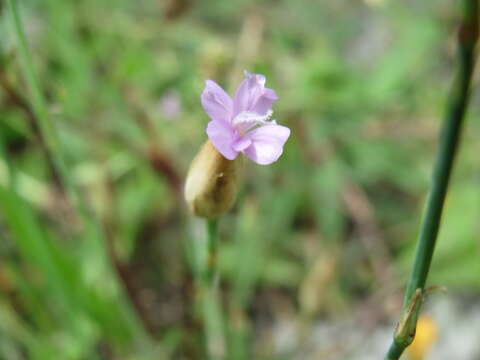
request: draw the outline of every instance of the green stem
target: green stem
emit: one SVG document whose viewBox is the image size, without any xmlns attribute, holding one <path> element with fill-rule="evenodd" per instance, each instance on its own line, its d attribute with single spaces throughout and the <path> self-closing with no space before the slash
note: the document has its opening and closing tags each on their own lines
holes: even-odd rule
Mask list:
<svg viewBox="0 0 480 360">
<path fill-rule="evenodd" d="M 459 68 L 454 82 L 453 89 L 446 113 L 436 161 L 432 179 L 432 186 L 428 198 L 418 239 L 415 258 L 411 274 L 406 289 L 403 304 L 403 315 L 407 315 L 406 322 L 415 326 L 419 310 L 406 314 L 407 308 L 418 288 L 423 294 L 435 246 L 440 224 L 444 202 L 456 153 L 459 145 L 462 126 L 468 104 L 471 80 L 475 63 L 475 48 L 478 36 L 478 0 L 464 0 L 464 10 L 458 38 L 459 46 Z M 386 359 L 390 360 L 399 359 L 406 347 L 413 341 L 414 331 L 406 335 L 402 326 L 398 326 L 393 342 L 390 347 Z"/>
<path fill-rule="evenodd" d="M 221 302 L 220 298 L 217 262 L 218 234 L 218 220 L 206 220 L 207 232 L 207 254 L 202 281 L 204 327 L 207 355 L 209 360 L 217 360 L 225 358 L 225 341 L 223 327 L 223 320 Z"/>
<path fill-rule="evenodd" d="M 218 237 L 217 232 L 218 226 L 218 222 L 217 218 L 212 220 L 207 220 L 207 245 L 208 249 L 207 258 L 207 267 L 206 271 L 207 281 L 212 282 L 216 281 L 215 277 L 217 276 L 216 269 L 217 271 L 217 259 Z"/>
<path fill-rule="evenodd" d="M 48 156 L 52 159 L 55 166 L 61 177 L 62 182 L 66 189 L 74 204 L 78 204 L 77 194 L 75 192 L 66 163 L 62 155 L 63 154 L 59 135 L 55 126 L 49 117 L 46 104 L 37 79 L 36 77 L 22 24 L 16 0 L 7 0 L 7 4 L 11 18 L 12 29 L 15 36 L 18 48 L 20 62 L 22 66 L 24 75 L 30 95 L 30 99 L 33 110 L 36 115 L 42 138 L 44 139 Z"/>
<path fill-rule="evenodd" d="M 47 155 L 52 161 L 60 177 L 61 182 L 66 191 L 67 196 L 81 218 L 84 224 L 86 234 L 85 238 L 91 240 L 91 245 L 96 248 L 98 255 L 106 259 L 108 258 L 105 246 L 103 233 L 101 225 L 92 213 L 72 180 L 71 173 L 65 158 L 65 152 L 57 129 L 49 115 L 45 99 L 35 73 L 29 49 L 27 43 L 18 7 L 17 0 L 7 0 L 7 6 L 13 33 L 15 37 L 19 53 L 19 58 L 30 95 L 30 101 L 37 120 L 41 136 L 46 144 L 45 149 Z M 148 339 L 130 303 L 125 303 L 122 298 L 121 308 L 130 329 L 134 331 L 132 335 L 137 334 L 142 334 L 141 342 L 146 343 Z M 106 264 L 107 270 L 113 273 L 112 264 Z"/>
</svg>

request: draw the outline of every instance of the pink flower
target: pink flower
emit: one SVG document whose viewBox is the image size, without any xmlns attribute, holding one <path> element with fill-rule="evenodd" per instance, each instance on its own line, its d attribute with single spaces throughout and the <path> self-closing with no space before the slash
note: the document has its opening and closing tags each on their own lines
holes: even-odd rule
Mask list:
<svg viewBox="0 0 480 360">
<path fill-rule="evenodd" d="M 181 99 L 176 91 L 169 90 L 166 94 L 161 97 L 159 105 L 159 109 L 164 117 L 169 120 L 175 120 L 181 115 L 182 109 Z"/>
<path fill-rule="evenodd" d="M 283 147 L 290 134 L 290 129 L 284 126 L 278 125 L 275 120 L 270 120 L 273 113 L 271 109 L 272 105 L 278 98 L 274 90 L 265 87 L 265 76 L 258 74 L 252 74 L 245 71 L 245 78 L 237 89 L 233 100 L 218 84 L 211 80 L 206 80 L 206 85 L 201 97 L 203 108 L 212 120 L 208 124 L 206 132 L 210 140 L 218 151 L 229 160 L 233 160 L 241 152 L 258 164 L 267 165 L 277 161 L 283 151 Z"/>
</svg>

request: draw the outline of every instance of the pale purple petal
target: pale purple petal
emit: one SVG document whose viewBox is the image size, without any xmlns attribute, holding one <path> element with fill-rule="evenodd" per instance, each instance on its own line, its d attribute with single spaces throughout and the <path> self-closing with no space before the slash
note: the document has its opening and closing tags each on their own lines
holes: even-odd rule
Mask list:
<svg viewBox="0 0 480 360">
<path fill-rule="evenodd" d="M 243 151 L 245 155 L 258 164 L 263 165 L 268 165 L 278 160 L 283 151 L 283 147 L 290 134 L 290 129 L 284 126 L 274 124 L 262 126 L 247 133 L 245 136 L 252 140 L 252 144 L 248 148 Z"/>
<path fill-rule="evenodd" d="M 205 90 L 202 92 L 201 99 L 202 104 L 205 111 L 209 116 L 213 120 L 219 120 L 223 121 L 230 122 L 232 114 L 233 106 L 232 100 L 226 92 L 217 84 L 211 80 L 206 80 Z"/>
<path fill-rule="evenodd" d="M 252 141 L 250 138 L 246 137 L 239 137 L 233 144 L 233 149 L 240 152 L 244 150 L 249 147 L 252 143 Z"/>
<path fill-rule="evenodd" d="M 245 78 L 237 89 L 233 103 L 233 117 L 243 111 L 253 111 L 261 115 L 265 115 L 273 103 L 277 98 L 273 90 L 264 88 L 266 80 L 264 75 L 258 74 L 252 74 L 245 71 L 246 80 Z"/>
<path fill-rule="evenodd" d="M 274 90 L 267 88 L 265 88 L 263 94 L 259 97 L 251 110 L 261 115 L 263 115 L 267 113 L 271 108 L 274 102 L 278 100 L 278 98 Z"/>
<path fill-rule="evenodd" d="M 235 95 L 233 102 L 233 112 L 232 117 L 234 117 L 239 113 L 242 111 L 246 110 L 248 106 L 249 96 L 250 92 L 249 91 L 249 80 L 248 78 L 243 80 L 237 89 Z"/>
<path fill-rule="evenodd" d="M 206 132 L 210 140 L 215 147 L 223 156 L 229 160 L 235 159 L 239 152 L 233 149 L 233 145 L 238 138 L 239 137 L 233 126 L 231 124 L 221 120 L 213 120 L 208 123 L 207 127 Z"/>
</svg>

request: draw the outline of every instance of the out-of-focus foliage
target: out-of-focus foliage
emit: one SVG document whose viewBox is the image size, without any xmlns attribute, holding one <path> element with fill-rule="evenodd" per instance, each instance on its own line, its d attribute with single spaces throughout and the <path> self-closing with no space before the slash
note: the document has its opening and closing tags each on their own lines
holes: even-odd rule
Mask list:
<svg viewBox="0 0 480 360">
<path fill-rule="evenodd" d="M 0 127 L 2 157 L 0 168 L 0 359 L 148 359 L 153 358 L 200 359 L 205 357 L 194 282 L 203 226 L 189 218 L 181 199 L 181 186 L 188 164 L 206 138 L 204 129 L 208 120 L 198 100 L 206 78 L 213 79 L 229 90 L 235 88 L 245 69 L 267 75 L 267 85 L 276 90 L 281 100 L 274 106 L 275 118 L 293 130 L 280 162 L 266 168 L 247 162 L 244 186 L 234 211 L 220 221 L 220 266 L 231 359 L 290 358 L 296 347 L 274 342 L 275 327 L 287 320 L 301 323 L 306 333 L 311 320 L 320 315 L 331 319 L 358 312 L 362 304 L 373 301 L 379 322 L 396 313 L 401 288 L 411 263 L 417 227 L 426 193 L 441 121 L 454 68 L 456 3 L 447 1 L 315 1 L 83 0 L 20 1 L 21 13 L 35 69 L 48 105 L 48 111 L 57 128 L 76 188 L 84 195 L 103 234 L 90 233 L 66 199 L 38 136 L 23 73 L 6 9 L 0 8 Z M 467 122 L 430 280 L 456 291 L 478 295 L 480 289 L 478 235 L 479 196 L 478 121 Z M 478 118 L 478 92 L 474 92 L 469 115 L 472 120 Z"/>
</svg>

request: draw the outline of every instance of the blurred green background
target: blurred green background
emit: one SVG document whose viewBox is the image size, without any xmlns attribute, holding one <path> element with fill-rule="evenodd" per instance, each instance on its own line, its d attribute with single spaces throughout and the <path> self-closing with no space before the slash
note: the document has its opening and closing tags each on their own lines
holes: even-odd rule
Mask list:
<svg viewBox="0 0 480 360">
<path fill-rule="evenodd" d="M 182 185 L 189 163 L 206 138 L 204 130 L 208 119 L 199 102 L 205 79 L 213 79 L 232 92 L 241 80 L 243 69 L 267 75 L 267 86 L 275 89 L 280 99 L 274 107 L 276 121 L 293 129 L 280 160 L 267 168 L 247 161 L 244 183 L 234 210 L 220 220 L 220 270 L 228 359 L 357 359 L 350 352 L 353 346 L 339 336 L 326 344 L 311 335 L 318 321 L 334 324 L 347 318 L 353 320 L 352 332 L 384 326 L 387 340 L 400 310 L 402 291 L 411 264 L 417 228 L 428 185 L 442 117 L 455 67 L 455 31 L 459 18 L 458 2 L 441 0 L 407 1 L 371 0 L 312 1 L 306 0 L 137 0 L 27 0 L 18 3 L 35 75 L 46 104 L 45 115 L 56 125 L 61 146 L 49 150 L 39 128 L 39 114 L 27 81 L 6 1 L 0 1 L 0 359 L 206 359 L 195 281 L 198 255 L 202 251 L 204 232 L 202 221 L 190 218 L 182 199 Z M 478 93 L 474 93 L 449 196 L 429 283 L 448 286 L 447 297 L 465 297 L 475 303 L 480 295 L 479 226 L 479 155 Z M 71 184 L 65 187 L 54 158 L 64 158 Z M 66 193 L 82 198 L 77 206 Z"/>
</svg>

